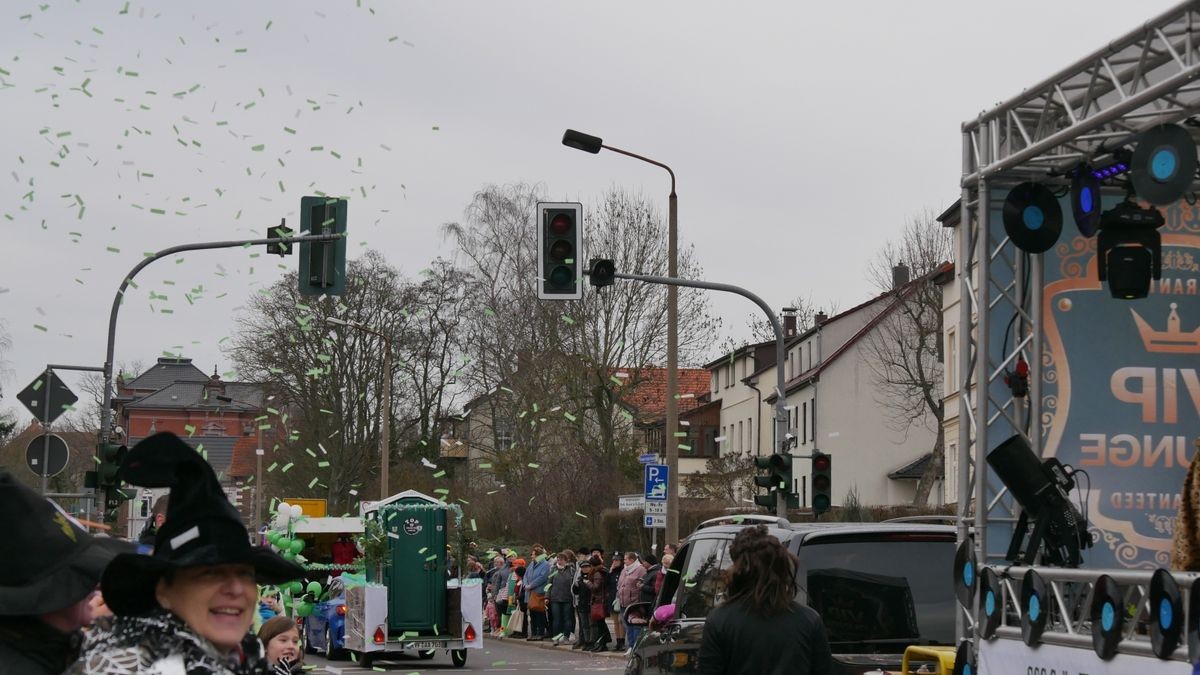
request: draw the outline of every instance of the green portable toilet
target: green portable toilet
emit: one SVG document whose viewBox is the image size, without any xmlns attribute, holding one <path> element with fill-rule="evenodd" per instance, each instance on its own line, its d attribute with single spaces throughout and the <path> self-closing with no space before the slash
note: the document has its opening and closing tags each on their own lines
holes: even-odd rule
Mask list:
<svg viewBox="0 0 1200 675">
<path fill-rule="evenodd" d="M 447 505 L 431 497 L 412 490 L 397 494 L 375 506 L 388 540 L 389 566 L 383 570 L 383 582 L 388 588 L 388 632 L 407 632 L 422 636 L 430 636 L 444 632 L 447 622 L 447 571 L 446 567 L 447 545 Z"/>
</svg>

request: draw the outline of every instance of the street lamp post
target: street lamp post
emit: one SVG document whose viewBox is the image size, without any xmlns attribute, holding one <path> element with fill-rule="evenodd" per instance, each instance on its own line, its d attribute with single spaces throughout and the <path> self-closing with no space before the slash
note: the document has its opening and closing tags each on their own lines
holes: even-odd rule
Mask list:
<svg viewBox="0 0 1200 675">
<path fill-rule="evenodd" d="M 679 542 L 679 524 L 678 501 L 679 492 L 677 428 L 678 424 L 677 394 L 678 390 L 678 299 L 676 286 L 667 286 L 667 350 L 666 415 L 666 459 L 668 470 L 668 495 L 665 540 L 672 543 Z M 563 136 L 562 142 L 565 146 L 596 154 L 602 149 L 628 156 L 664 169 L 670 174 L 671 188 L 669 196 L 668 225 L 668 278 L 678 278 L 677 227 L 677 199 L 675 175 L 671 168 L 665 164 L 631 152 L 603 144 L 601 138 L 568 129 Z"/>
<path fill-rule="evenodd" d="M 392 342 L 391 338 L 360 323 L 341 319 L 334 317 L 326 317 L 325 322 L 330 324 L 346 326 L 369 334 L 379 338 L 383 341 L 385 350 L 383 366 L 380 441 L 380 500 L 385 499 L 389 496 L 388 492 L 389 472 L 390 420 L 392 389 Z"/>
</svg>

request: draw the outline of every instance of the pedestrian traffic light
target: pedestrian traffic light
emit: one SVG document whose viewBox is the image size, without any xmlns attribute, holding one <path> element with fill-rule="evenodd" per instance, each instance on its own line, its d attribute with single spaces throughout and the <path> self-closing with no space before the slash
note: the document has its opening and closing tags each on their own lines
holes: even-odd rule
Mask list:
<svg viewBox="0 0 1200 675">
<path fill-rule="evenodd" d="M 301 234 L 337 234 L 341 237 L 333 241 L 319 242 L 300 242 L 299 290 L 302 295 L 310 296 L 321 295 L 342 295 L 345 289 L 347 212 L 348 200 L 305 195 L 302 199 L 301 212 Z"/>
<path fill-rule="evenodd" d="M 286 219 L 282 219 L 279 226 L 268 228 L 267 233 L 267 238 L 279 238 L 290 239 L 294 231 L 286 226 Z M 292 243 L 287 241 L 276 243 L 271 243 L 267 245 L 267 250 L 268 254 L 276 254 L 282 256 L 292 255 Z"/>
<path fill-rule="evenodd" d="M 118 470 L 128 451 L 126 446 L 113 443 L 100 443 L 97 454 L 99 461 L 97 472 L 97 482 L 99 487 L 107 489 L 119 485 Z"/>
<path fill-rule="evenodd" d="M 812 461 L 811 483 L 813 492 L 812 503 L 812 509 L 814 514 L 818 515 L 827 511 L 832 507 L 831 455 L 818 451 L 814 451 Z"/>
<path fill-rule="evenodd" d="M 589 264 L 589 277 L 590 285 L 599 288 L 611 285 L 614 283 L 616 271 L 614 261 L 609 259 L 592 259 Z"/>
<path fill-rule="evenodd" d="M 578 203 L 538 203 L 538 269 L 540 273 L 537 290 L 539 299 L 556 300 L 576 300 L 582 297 L 580 257 L 582 253 L 582 205 Z"/>
</svg>

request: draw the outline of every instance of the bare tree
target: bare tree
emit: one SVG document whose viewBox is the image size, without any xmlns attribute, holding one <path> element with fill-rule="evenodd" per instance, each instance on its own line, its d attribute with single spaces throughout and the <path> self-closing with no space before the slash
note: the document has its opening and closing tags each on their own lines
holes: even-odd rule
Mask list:
<svg viewBox="0 0 1200 675">
<path fill-rule="evenodd" d="M 943 373 L 942 336 L 942 293 L 935 277 L 951 257 L 953 242 L 951 232 L 940 226 L 932 212 L 927 211 L 912 218 L 905 226 L 899 239 L 886 243 L 869 265 L 868 278 L 880 291 L 894 294 L 895 308 L 866 339 L 865 346 L 876 383 L 876 401 L 886 410 L 893 429 L 904 433 L 917 425 L 929 426 L 937 434 L 929 461 L 918 484 L 913 504 L 926 505 L 934 483 L 942 478 L 944 470 L 943 400 L 941 394 Z M 912 280 L 897 286 L 896 268 L 902 264 Z"/>
<path fill-rule="evenodd" d="M 273 400 L 267 409 L 278 445 L 270 450 L 265 461 L 278 468 L 259 478 L 276 487 L 281 496 L 325 496 L 333 511 L 348 510 L 359 492 L 377 493 L 372 486 L 377 475 L 384 341 L 369 333 L 328 323 L 330 317 L 360 324 L 391 338 L 397 348 L 413 328 L 414 317 L 404 304 L 407 293 L 400 275 L 378 252 L 371 251 L 348 263 L 346 291 L 341 297 L 301 297 L 294 274 L 289 275 L 262 293 L 252 297 L 242 315 L 237 318 L 237 329 L 228 352 L 239 372 L 265 385 Z M 401 406 L 400 397 L 393 397 L 393 408 Z"/>
<path fill-rule="evenodd" d="M 684 478 L 685 487 L 689 495 L 721 502 L 730 505 L 742 506 L 738 502 L 745 495 L 755 495 L 756 488 L 753 483 L 754 470 L 751 456 L 733 453 L 707 459 L 704 472 L 691 474 Z"/>
<path fill-rule="evenodd" d="M 471 364 L 464 381 L 485 410 L 492 437 L 475 444 L 474 451 L 488 453 L 496 483 L 521 487 L 521 492 L 509 491 L 512 520 L 518 519 L 528 494 L 543 502 L 554 529 L 568 527 L 574 511 L 597 513 L 609 504 L 637 467 L 631 449 L 639 440 L 622 394 L 637 385 L 640 371 L 665 360 L 666 287 L 622 281 L 598 293 L 586 287 L 582 300 L 549 302 L 537 300 L 536 204 L 541 198 L 540 186 L 521 185 L 489 186 L 475 195 L 463 223 L 446 225 L 445 233 L 459 244 L 461 272 L 467 277 L 469 307 L 461 333 Z M 612 258 L 620 271 L 663 276 L 666 269 L 666 227 L 660 213 L 642 196 L 615 189 L 585 209 L 586 256 Z M 717 325 L 702 293 L 686 290 L 680 291 L 680 362 L 700 360 Z M 699 276 L 692 250 L 684 247 L 680 257 L 681 276 Z M 628 378 L 615 378 L 617 368 L 628 368 Z"/>
</svg>

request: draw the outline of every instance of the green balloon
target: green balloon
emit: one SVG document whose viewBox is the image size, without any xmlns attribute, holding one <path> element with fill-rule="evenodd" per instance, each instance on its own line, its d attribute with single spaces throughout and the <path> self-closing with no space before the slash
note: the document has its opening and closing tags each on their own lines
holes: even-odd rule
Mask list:
<svg viewBox="0 0 1200 675">
<path fill-rule="evenodd" d="M 320 595 L 322 588 L 320 582 L 316 581 L 310 581 L 307 586 L 307 592 L 314 595 Z"/>
<path fill-rule="evenodd" d="M 290 547 L 291 551 L 297 554 L 301 553 L 305 547 L 305 541 L 301 539 L 296 539 L 290 541 Z"/>
<path fill-rule="evenodd" d="M 290 550 L 284 550 L 281 556 L 287 560 L 293 560 L 296 554 Z"/>
<path fill-rule="evenodd" d="M 290 590 L 293 595 L 297 595 L 303 592 L 304 588 L 303 582 L 299 581 L 293 581 L 290 585 Z"/>
<path fill-rule="evenodd" d="M 298 615 L 302 617 L 306 617 L 310 616 L 314 608 L 313 604 L 305 602 L 299 605 L 296 610 Z"/>
</svg>

